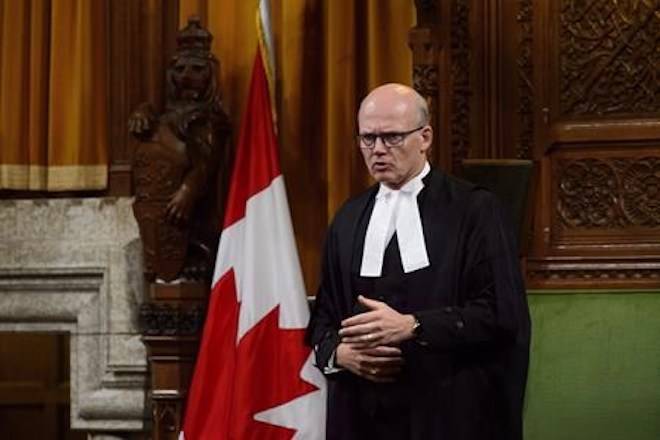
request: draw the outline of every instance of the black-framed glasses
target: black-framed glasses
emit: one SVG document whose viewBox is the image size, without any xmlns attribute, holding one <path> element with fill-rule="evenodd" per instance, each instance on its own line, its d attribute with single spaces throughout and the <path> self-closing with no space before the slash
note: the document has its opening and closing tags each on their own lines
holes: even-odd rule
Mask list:
<svg viewBox="0 0 660 440">
<path fill-rule="evenodd" d="M 408 131 L 402 132 L 367 133 L 356 135 L 361 148 L 370 149 L 374 149 L 378 138 L 380 138 L 383 144 L 388 148 L 393 148 L 401 146 L 409 135 L 426 127 L 426 124 Z"/>
</svg>

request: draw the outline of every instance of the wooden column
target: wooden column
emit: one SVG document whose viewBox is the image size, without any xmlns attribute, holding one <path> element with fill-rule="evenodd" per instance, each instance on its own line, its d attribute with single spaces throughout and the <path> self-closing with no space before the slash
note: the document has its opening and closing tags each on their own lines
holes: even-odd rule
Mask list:
<svg viewBox="0 0 660 440">
<path fill-rule="evenodd" d="M 445 126 L 443 116 L 446 116 L 446 111 L 439 97 L 439 89 L 444 86 L 442 79 L 448 76 L 440 74 L 440 52 L 442 48 L 441 39 L 440 14 L 440 2 L 425 0 L 416 0 L 417 25 L 409 31 L 409 44 L 413 54 L 413 86 L 427 101 L 430 113 L 430 123 L 436 132 L 436 141 L 431 151 L 431 162 L 447 170 L 451 163 L 450 152 L 444 148 L 439 148 L 439 140 L 443 137 L 440 133 Z"/>
<path fill-rule="evenodd" d="M 150 393 L 153 415 L 153 440 L 177 440 L 182 426 L 185 403 L 195 363 L 202 331 L 209 286 L 203 283 L 159 284 L 153 282 L 149 288 L 149 297 L 141 309 L 141 321 L 143 329 L 143 340 L 147 348 L 149 365 L 151 370 L 151 389 Z"/>
</svg>

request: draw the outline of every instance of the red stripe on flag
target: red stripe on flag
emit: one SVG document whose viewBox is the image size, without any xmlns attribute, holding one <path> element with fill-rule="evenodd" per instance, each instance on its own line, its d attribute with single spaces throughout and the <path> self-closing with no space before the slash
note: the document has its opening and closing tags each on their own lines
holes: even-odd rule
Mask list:
<svg viewBox="0 0 660 440">
<path fill-rule="evenodd" d="M 240 306 L 237 300 L 237 291 L 233 268 L 222 276 L 212 290 L 201 344 L 190 389 L 184 421 L 184 430 L 187 440 L 192 440 L 208 438 L 221 439 L 229 439 L 229 429 L 231 422 L 231 414 L 232 390 L 234 385 L 237 353 L 236 348 L 237 331 Z"/>
<path fill-rule="evenodd" d="M 261 57 L 261 51 L 257 50 L 254 62 L 248 101 L 241 128 L 228 198 L 223 227 L 226 228 L 245 216 L 246 203 L 248 199 L 268 186 L 272 180 L 280 174 L 279 160 L 277 154 L 277 142 L 274 131 L 268 85 L 265 71 Z"/>
</svg>

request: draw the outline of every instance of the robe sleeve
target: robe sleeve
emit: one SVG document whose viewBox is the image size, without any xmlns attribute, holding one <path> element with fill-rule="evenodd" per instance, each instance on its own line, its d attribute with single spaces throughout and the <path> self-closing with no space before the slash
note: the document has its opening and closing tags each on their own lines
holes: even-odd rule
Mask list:
<svg viewBox="0 0 660 440">
<path fill-rule="evenodd" d="M 418 342 L 432 350 L 447 350 L 469 348 L 479 345 L 490 345 L 514 343 L 517 338 L 524 336 L 529 317 L 524 288 L 520 270 L 516 241 L 509 221 L 500 203 L 490 192 L 477 190 L 472 193 L 463 223 L 465 230 L 464 248 L 456 254 L 461 256 L 461 269 L 457 284 L 458 292 L 454 292 L 455 304 L 439 309 L 418 311 L 415 315 L 423 328 Z"/>
<path fill-rule="evenodd" d="M 321 280 L 306 335 L 307 343 L 314 349 L 317 367 L 326 374 L 329 372 L 326 368 L 340 341 L 338 332 L 342 318 L 341 305 L 341 275 L 339 269 L 335 228 L 331 225 L 327 234 L 322 256 Z"/>
</svg>

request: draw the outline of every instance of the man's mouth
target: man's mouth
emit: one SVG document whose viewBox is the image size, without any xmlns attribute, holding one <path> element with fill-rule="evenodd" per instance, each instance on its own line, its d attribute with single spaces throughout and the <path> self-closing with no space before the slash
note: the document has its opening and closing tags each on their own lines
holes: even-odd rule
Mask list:
<svg viewBox="0 0 660 440">
<path fill-rule="evenodd" d="M 389 169 L 389 165 L 387 163 L 381 162 L 375 162 L 372 166 L 372 170 L 378 172 L 380 172 L 385 171 Z"/>
</svg>

